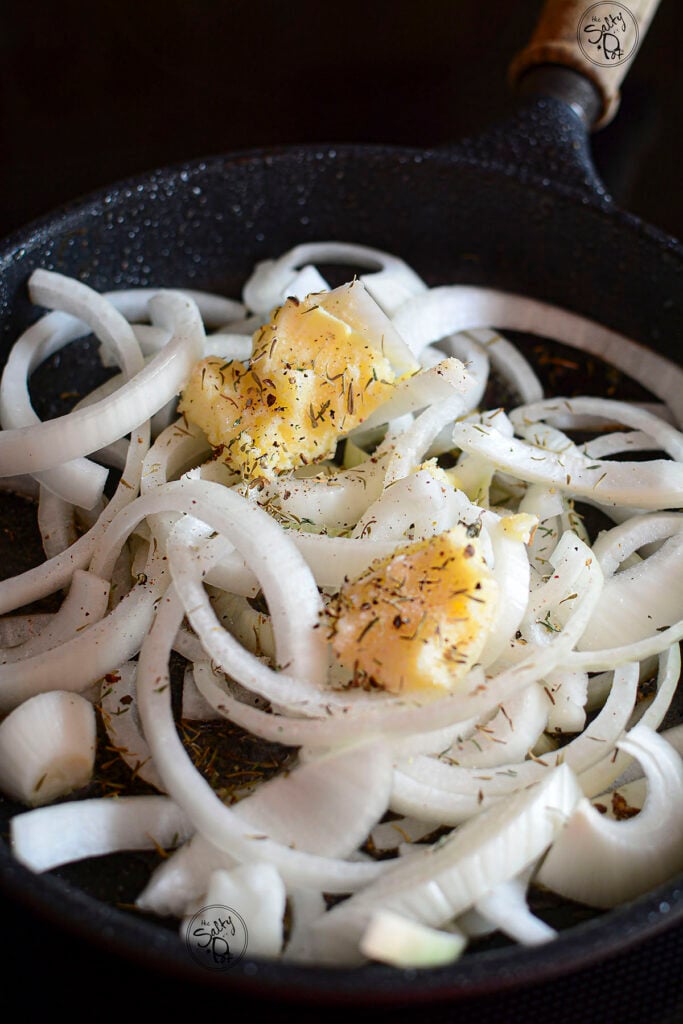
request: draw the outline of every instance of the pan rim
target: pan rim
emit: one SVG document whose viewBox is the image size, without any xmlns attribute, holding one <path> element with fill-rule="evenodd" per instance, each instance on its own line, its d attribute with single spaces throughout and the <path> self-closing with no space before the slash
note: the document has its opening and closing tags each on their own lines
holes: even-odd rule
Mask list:
<svg viewBox="0 0 683 1024">
<path fill-rule="evenodd" d="M 192 962 L 177 934 L 146 916 L 138 917 L 96 899 L 53 873 L 35 874 L 14 859 L 4 839 L 0 844 L 0 888 L 11 903 L 47 921 L 59 931 L 124 961 L 155 972 L 159 976 L 252 997 L 285 999 L 289 1005 L 303 1004 L 370 1005 L 424 1004 L 444 999 L 454 1000 L 518 990 L 532 984 L 543 983 L 620 956 L 632 948 L 683 922 L 683 874 L 643 896 L 560 932 L 554 941 L 531 948 L 514 943 L 485 951 L 473 951 L 449 966 L 408 971 L 377 964 L 340 968 L 246 958 L 226 973 L 210 972 Z"/>
<path fill-rule="evenodd" d="M 183 175 L 204 173 L 233 164 L 251 163 L 268 166 L 276 161 L 308 159 L 321 160 L 367 160 L 371 158 L 391 158 L 405 164 L 434 161 L 445 165 L 465 167 L 481 174 L 515 180 L 518 184 L 554 193 L 560 197 L 622 220 L 625 227 L 638 233 L 683 259 L 683 241 L 616 204 L 609 196 L 583 189 L 555 178 L 543 177 L 536 173 L 497 158 L 480 159 L 460 143 L 425 148 L 383 144 L 349 143 L 329 141 L 243 149 L 214 154 L 152 168 L 103 185 L 70 199 L 12 231 L 0 239 L 0 273 L 6 259 L 40 239 L 46 229 L 61 220 L 64 227 L 87 208 L 113 204 L 115 197 L 130 198 L 134 192 L 142 193 L 159 179 L 183 179 Z M 481 136 L 484 146 L 486 136 Z"/>
</svg>

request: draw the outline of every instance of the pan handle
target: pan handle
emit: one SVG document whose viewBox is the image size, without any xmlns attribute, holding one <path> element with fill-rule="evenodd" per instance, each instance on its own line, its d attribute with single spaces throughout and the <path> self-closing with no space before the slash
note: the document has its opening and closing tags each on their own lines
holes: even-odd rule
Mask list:
<svg viewBox="0 0 683 1024">
<path fill-rule="evenodd" d="M 561 99 L 566 99 L 566 80 L 550 68 L 558 65 L 579 73 L 581 80 L 572 75 L 581 98 L 577 101 L 589 126 L 596 130 L 611 121 L 618 108 L 620 97 L 619 88 L 645 35 L 660 0 L 627 0 L 626 4 L 619 2 L 596 3 L 591 0 L 547 0 L 529 45 L 513 60 L 510 70 L 511 82 L 525 91 L 558 93 Z M 586 95 L 587 82 L 592 95 Z"/>
</svg>

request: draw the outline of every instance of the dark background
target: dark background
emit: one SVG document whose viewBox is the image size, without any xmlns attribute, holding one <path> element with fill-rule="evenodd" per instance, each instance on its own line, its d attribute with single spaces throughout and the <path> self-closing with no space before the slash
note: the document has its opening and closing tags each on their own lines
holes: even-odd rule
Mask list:
<svg viewBox="0 0 683 1024">
<path fill-rule="evenodd" d="M 407 2 L 220 0 L 68 0 L 23 4 L 9 1 L 0 6 L 0 236 L 64 202 L 108 183 L 162 165 L 233 150 L 299 142 L 368 142 L 424 146 L 443 145 L 478 131 L 505 115 L 514 105 L 505 83 L 509 59 L 529 39 L 541 0 L 415 0 Z M 676 236 L 683 237 L 683 200 L 680 169 L 683 132 L 680 62 L 683 37 L 683 5 L 677 0 L 664 0 L 626 82 L 620 117 L 595 137 L 595 159 L 602 174 L 620 204 Z"/>
<path fill-rule="evenodd" d="M 213 0 L 132 0 L 20 4 L 9 0 L 0 7 L 0 236 L 101 185 L 159 166 L 222 152 L 298 142 L 358 142 L 442 146 L 477 132 L 505 116 L 515 107 L 506 85 L 507 64 L 529 37 L 541 4 L 535 0 L 424 0 L 409 3 Z M 614 123 L 594 137 L 594 156 L 599 172 L 620 204 L 673 235 L 683 237 L 681 58 L 683 3 L 664 0 L 623 90 L 622 110 Z M 683 985 L 679 979 L 683 937 L 681 929 L 653 940 L 652 944 L 572 977 L 508 995 L 412 1012 L 410 1019 L 513 1023 L 538 1015 L 547 1020 L 667 1024 L 683 1020 Z M 81 984 L 106 994 L 109 982 L 116 984 L 120 1019 L 136 1008 L 154 1008 L 156 1017 L 174 1007 L 204 1017 L 219 1010 L 220 1000 L 118 962 L 104 961 L 101 953 L 78 943 L 64 942 L 21 912 L 8 908 L 4 916 L 8 977 L 31 996 L 33 1009 L 66 999 Z M 330 1013 L 271 1006 L 267 1011 L 275 1021 L 333 1019 Z M 222 1011 L 250 1013 L 253 1007 L 224 1003 Z M 141 1001 L 131 994 L 131 985 L 143 991 Z"/>
</svg>

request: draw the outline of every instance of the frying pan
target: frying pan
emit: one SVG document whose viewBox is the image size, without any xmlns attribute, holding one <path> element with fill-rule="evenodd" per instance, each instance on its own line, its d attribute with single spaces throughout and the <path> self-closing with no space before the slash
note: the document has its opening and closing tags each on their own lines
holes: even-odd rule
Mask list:
<svg viewBox="0 0 683 1024">
<path fill-rule="evenodd" d="M 99 192 L 11 236 L 0 249 L 0 309 L 3 359 L 20 330 L 36 315 L 26 296 L 26 279 L 35 267 L 44 266 L 73 275 L 99 289 L 156 284 L 200 287 L 236 295 L 252 264 L 304 241 L 339 237 L 399 253 L 431 283 L 477 283 L 523 293 L 572 309 L 675 358 L 683 324 L 683 246 L 616 207 L 597 178 L 590 157 L 586 127 L 614 113 L 620 75 L 590 65 L 569 46 L 588 5 L 550 4 L 530 49 L 513 67 L 523 97 L 511 122 L 445 152 L 381 147 L 321 146 L 235 154 L 158 171 Z M 16 864 L 4 844 L 0 850 L 2 887 L 25 911 L 149 968 L 237 994 L 301 1000 L 401 1003 L 449 998 L 516 986 L 572 970 L 648 938 L 683 917 L 683 878 L 633 903 L 570 929 L 551 945 L 533 950 L 510 947 L 472 955 L 452 967 L 416 973 L 379 967 L 337 971 L 244 961 L 222 976 L 207 972 L 190 962 L 174 932 L 114 908 L 141 867 L 116 859 L 51 876 L 33 876 Z M 654 4 L 628 4 L 642 36 Z M 5 819 L 18 809 L 4 802 Z M 564 66 L 549 70 L 547 60 Z M 106 895 L 109 904 L 89 894 Z"/>
</svg>

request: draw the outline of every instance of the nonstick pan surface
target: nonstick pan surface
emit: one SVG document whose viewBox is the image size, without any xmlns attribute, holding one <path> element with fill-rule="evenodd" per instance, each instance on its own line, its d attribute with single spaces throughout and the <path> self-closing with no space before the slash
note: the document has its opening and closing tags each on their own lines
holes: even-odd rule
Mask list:
<svg viewBox="0 0 683 1024">
<path fill-rule="evenodd" d="M 683 320 L 681 300 L 682 250 L 678 243 L 615 208 L 594 180 L 582 127 L 559 100 L 530 100 L 510 126 L 450 152 L 362 147 L 320 146 L 217 158 L 147 175 L 97 194 L 11 237 L 0 252 L 0 293 L 4 359 L 9 344 L 33 315 L 24 288 L 31 269 L 42 265 L 74 275 L 98 288 L 154 284 L 211 288 L 235 296 L 253 263 L 303 241 L 336 238 L 379 246 L 402 255 L 432 283 L 478 283 L 524 293 L 568 307 L 676 358 Z M 422 1001 L 510 987 L 570 970 L 649 938 L 682 916 L 681 879 L 633 904 L 570 929 L 551 945 L 534 951 L 513 947 L 470 956 L 450 968 L 416 974 L 374 967 L 355 971 L 334 971 L 245 963 L 218 979 L 191 965 L 173 932 L 127 914 L 86 894 L 104 890 L 112 904 L 124 895 L 128 877 L 143 869 L 117 858 L 64 873 L 68 879 L 31 876 L 2 847 L 2 886 L 28 909 L 116 953 L 142 962 L 156 972 L 169 972 L 238 993 L 326 1001 Z M 6 816 L 16 809 L 4 804 Z"/>
</svg>

